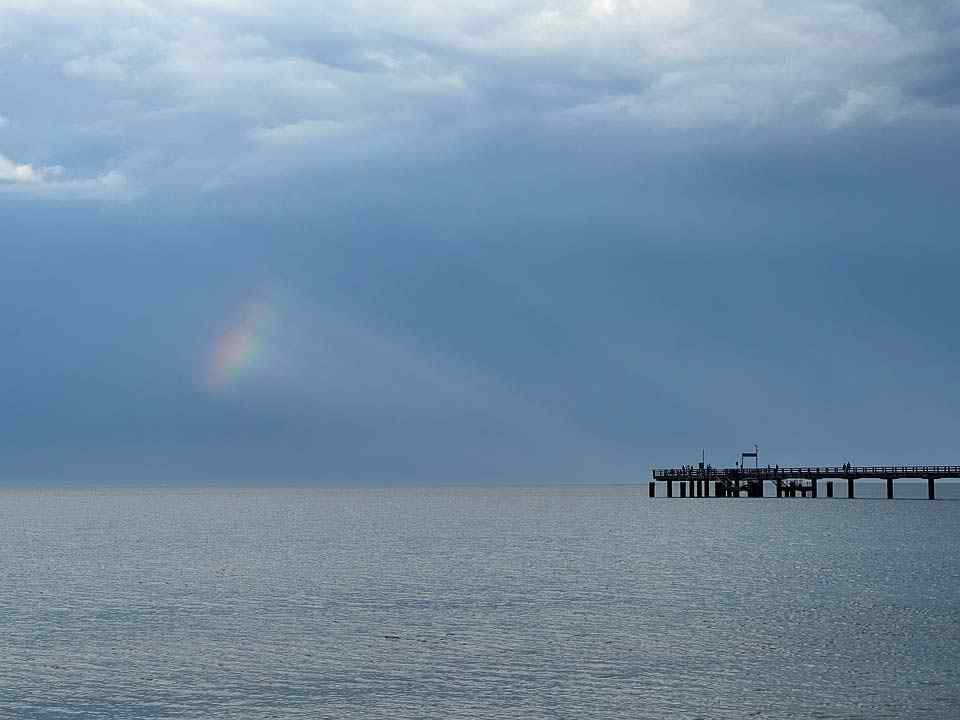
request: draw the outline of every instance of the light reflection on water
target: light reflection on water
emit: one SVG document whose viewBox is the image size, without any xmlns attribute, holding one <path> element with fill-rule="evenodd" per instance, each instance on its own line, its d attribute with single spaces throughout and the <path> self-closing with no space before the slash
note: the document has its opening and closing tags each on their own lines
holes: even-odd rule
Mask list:
<svg viewBox="0 0 960 720">
<path fill-rule="evenodd" d="M 649 500 L 643 487 L 493 489 L 32 493 L 0 494 L 0 716 L 24 718 L 355 718 L 365 717 L 420 718 L 947 718 L 960 714 L 960 503 L 814 500 Z"/>
</svg>

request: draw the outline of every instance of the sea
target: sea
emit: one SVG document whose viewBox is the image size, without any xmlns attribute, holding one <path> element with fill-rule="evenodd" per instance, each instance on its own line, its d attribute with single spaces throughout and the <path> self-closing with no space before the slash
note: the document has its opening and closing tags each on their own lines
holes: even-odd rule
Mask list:
<svg viewBox="0 0 960 720">
<path fill-rule="evenodd" d="M 643 486 L 356 489 L 12 491 L 0 492 L 0 718 L 272 718 L 530 718 L 643 718 L 950 719 L 960 717 L 960 501 L 779 499 L 649 499 Z"/>
</svg>

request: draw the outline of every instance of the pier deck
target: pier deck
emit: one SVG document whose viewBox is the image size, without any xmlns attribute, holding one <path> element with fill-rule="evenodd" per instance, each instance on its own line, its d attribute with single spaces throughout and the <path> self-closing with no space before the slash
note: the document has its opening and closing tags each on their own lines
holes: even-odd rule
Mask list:
<svg viewBox="0 0 960 720">
<path fill-rule="evenodd" d="M 666 497 L 674 497 L 674 483 L 678 486 L 681 497 L 700 497 L 711 497 L 710 490 L 712 485 L 714 497 L 738 497 L 745 492 L 747 497 L 763 497 L 764 482 L 770 482 L 776 487 L 777 497 L 818 497 L 822 480 L 826 481 L 826 497 L 834 497 L 834 481 L 839 480 L 846 482 L 847 498 L 855 498 L 855 481 L 859 479 L 885 480 L 886 498 L 894 498 L 894 481 L 900 479 L 927 480 L 928 499 L 935 499 L 935 480 L 945 478 L 960 479 L 960 465 L 900 466 L 844 466 L 736 468 L 719 468 L 692 466 L 677 468 L 653 469 L 649 488 L 650 497 L 655 497 L 657 482 L 666 483 Z"/>
</svg>

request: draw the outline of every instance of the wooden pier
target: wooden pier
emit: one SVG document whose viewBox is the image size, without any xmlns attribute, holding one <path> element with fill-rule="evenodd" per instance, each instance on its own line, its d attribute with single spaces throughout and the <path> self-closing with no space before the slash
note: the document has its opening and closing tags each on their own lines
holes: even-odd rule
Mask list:
<svg viewBox="0 0 960 720">
<path fill-rule="evenodd" d="M 776 490 L 776 497 L 805 497 L 818 498 L 823 480 L 826 498 L 834 498 L 835 483 L 846 484 L 846 498 L 856 498 L 855 480 L 884 480 L 886 499 L 894 499 L 894 480 L 926 480 L 928 500 L 936 499 L 936 479 L 960 479 L 960 466 L 856 466 L 844 465 L 839 467 L 807 467 L 719 468 L 696 466 L 652 470 L 653 478 L 649 483 L 649 497 L 656 497 L 656 487 L 659 482 L 665 483 L 666 497 L 675 497 L 675 489 L 679 491 L 679 497 L 741 497 L 764 498 L 764 484 L 770 482 Z"/>
</svg>

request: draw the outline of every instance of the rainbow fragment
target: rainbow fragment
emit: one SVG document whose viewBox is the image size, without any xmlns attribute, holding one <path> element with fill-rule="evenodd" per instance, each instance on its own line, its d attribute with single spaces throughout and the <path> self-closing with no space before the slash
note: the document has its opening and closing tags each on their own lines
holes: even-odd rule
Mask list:
<svg viewBox="0 0 960 720">
<path fill-rule="evenodd" d="M 258 366 L 258 362 L 264 354 L 267 337 L 273 324 L 275 314 L 274 307 L 265 299 L 256 299 L 242 306 L 231 324 L 218 335 L 207 355 L 205 365 L 205 384 L 208 388 L 216 390 L 225 388 Z"/>
</svg>

